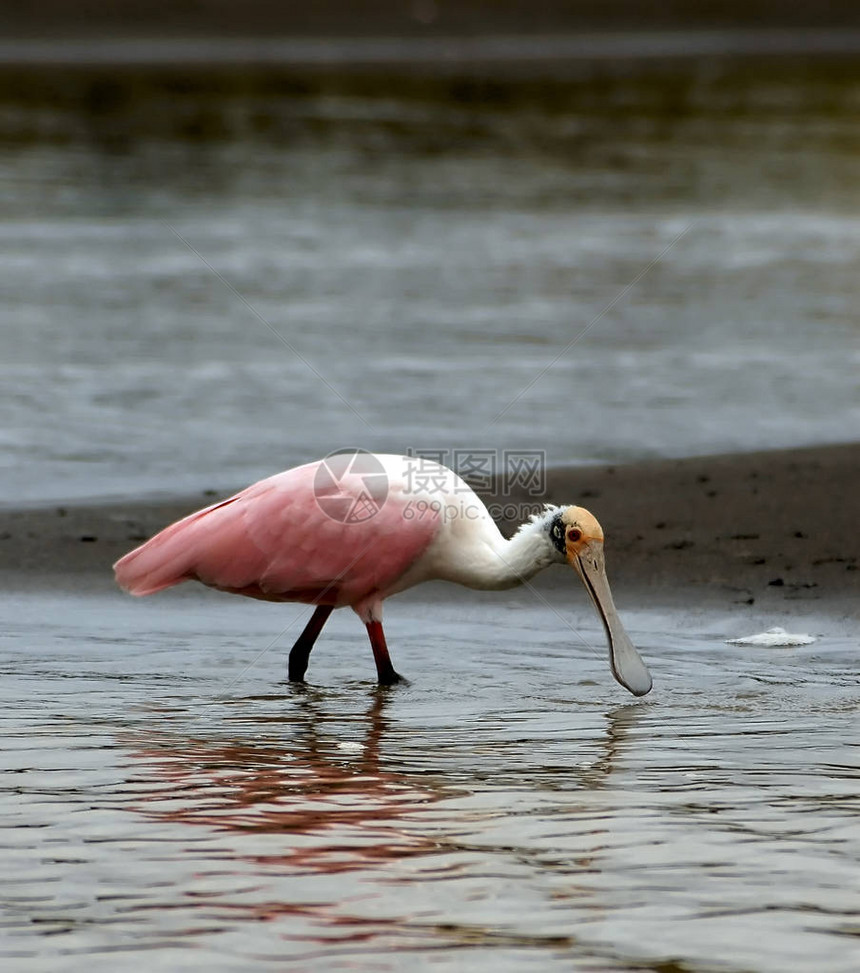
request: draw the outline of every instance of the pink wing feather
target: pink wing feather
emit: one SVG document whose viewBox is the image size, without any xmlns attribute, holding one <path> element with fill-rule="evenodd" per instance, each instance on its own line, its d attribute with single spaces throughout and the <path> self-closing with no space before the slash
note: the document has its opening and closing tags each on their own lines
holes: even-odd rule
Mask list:
<svg viewBox="0 0 860 973">
<path fill-rule="evenodd" d="M 440 525 L 437 517 L 404 518 L 407 501 L 400 484 L 389 482 L 387 499 L 370 519 L 351 523 L 332 518 L 318 504 L 314 488 L 319 463 L 311 463 L 260 481 L 231 498 L 197 512 L 177 522 L 119 560 L 114 567 L 118 584 L 134 595 L 148 595 L 193 578 L 213 587 L 273 601 L 298 601 L 339 606 L 356 603 L 390 588 L 424 551 Z M 361 476 L 348 474 L 337 484 L 337 492 L 347 500 L 357 499 L 365 488 Z"/>
</svg>

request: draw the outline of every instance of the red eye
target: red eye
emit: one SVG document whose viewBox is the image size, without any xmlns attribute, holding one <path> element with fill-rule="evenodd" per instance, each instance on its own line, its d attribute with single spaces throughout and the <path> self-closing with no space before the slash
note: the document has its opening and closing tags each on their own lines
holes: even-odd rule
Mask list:
<svg viewBox="0 0 860 973">
<path fill-rule="evenodd" d="M 574 542 L 578 542 L 582 537 L 582 531 L 576 527 L 568 528 L 567 537 L 568 541 Z"/>
</svg>

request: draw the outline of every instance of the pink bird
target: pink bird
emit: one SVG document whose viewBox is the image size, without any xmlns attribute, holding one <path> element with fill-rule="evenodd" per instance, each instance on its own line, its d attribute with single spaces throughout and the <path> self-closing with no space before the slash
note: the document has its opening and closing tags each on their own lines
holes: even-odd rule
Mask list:
<svg viewBox="0 0 860 973">
<path fill-rule="evenodd" d="M 382 626 L 382 602 L 388 597 L 427 580 L 445 580 L 481 590 L 500 590 L 520 585 L 551 564 L 566 563 L 576 569 L 601 618 L 608 640 L 612 673 L 633 695 L 644 695 L 651 689 L 652 679 L 617 616 L 604 567 L 603 532 L 595 517 L 584 508 L 552 506 L 522 525 L 509 540 L 502 535 L 482 501 L 459 476 L 444 466 L 422 458 L 354 452 L 333 455 L 259 481 L 241 492 L 172 524 L 114 564 L 117 584 L 134 595 L 148 595 L 190 579 L 221 590 L 271 601 L 304 602 L 317 607 L 289 654 L 288 678 L 302 682 L 314 644 L 333 609 L 350 606 L 366 625 L 381 686 L 402 681 L 391 662 Z"/>
</svg>

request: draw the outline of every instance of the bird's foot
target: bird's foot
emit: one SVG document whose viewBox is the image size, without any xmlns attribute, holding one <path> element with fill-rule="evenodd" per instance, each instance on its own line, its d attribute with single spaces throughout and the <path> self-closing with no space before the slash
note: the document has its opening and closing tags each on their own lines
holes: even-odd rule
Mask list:
<svg viewBox="0 0 860 973">
<path fill-rule="evenodd" d="M 405 685 L 410 685 L 409 680 L 399 674 L 392 668 L 389 672 L 379 673 L 379 686 L 386 687 L 400 684 Z"/>
</svg>

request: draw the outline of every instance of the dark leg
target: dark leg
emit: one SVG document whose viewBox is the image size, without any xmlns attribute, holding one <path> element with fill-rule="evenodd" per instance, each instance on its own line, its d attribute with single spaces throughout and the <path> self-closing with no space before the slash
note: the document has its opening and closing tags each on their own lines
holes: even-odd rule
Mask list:
<svg viewBox="0 0 860 973">
<path fill-rule="evenodd" d="M 378 680 L 380 685 L 386 686 L 407 681 L 394 670 L 387 647 L 381 621 L 372 621 L 365 624 L 367 629 L 374 655 L 378 674 Z"/>
<path fill-rule="evenodd" d="M 288 663 L 288 680 L 302 682 L 307 669 L 310 653 L 326 621 L 333 610 L 332 606 L 322 605 L 317 607 L 305 628 L 290 651 Z"/>
</svg>

